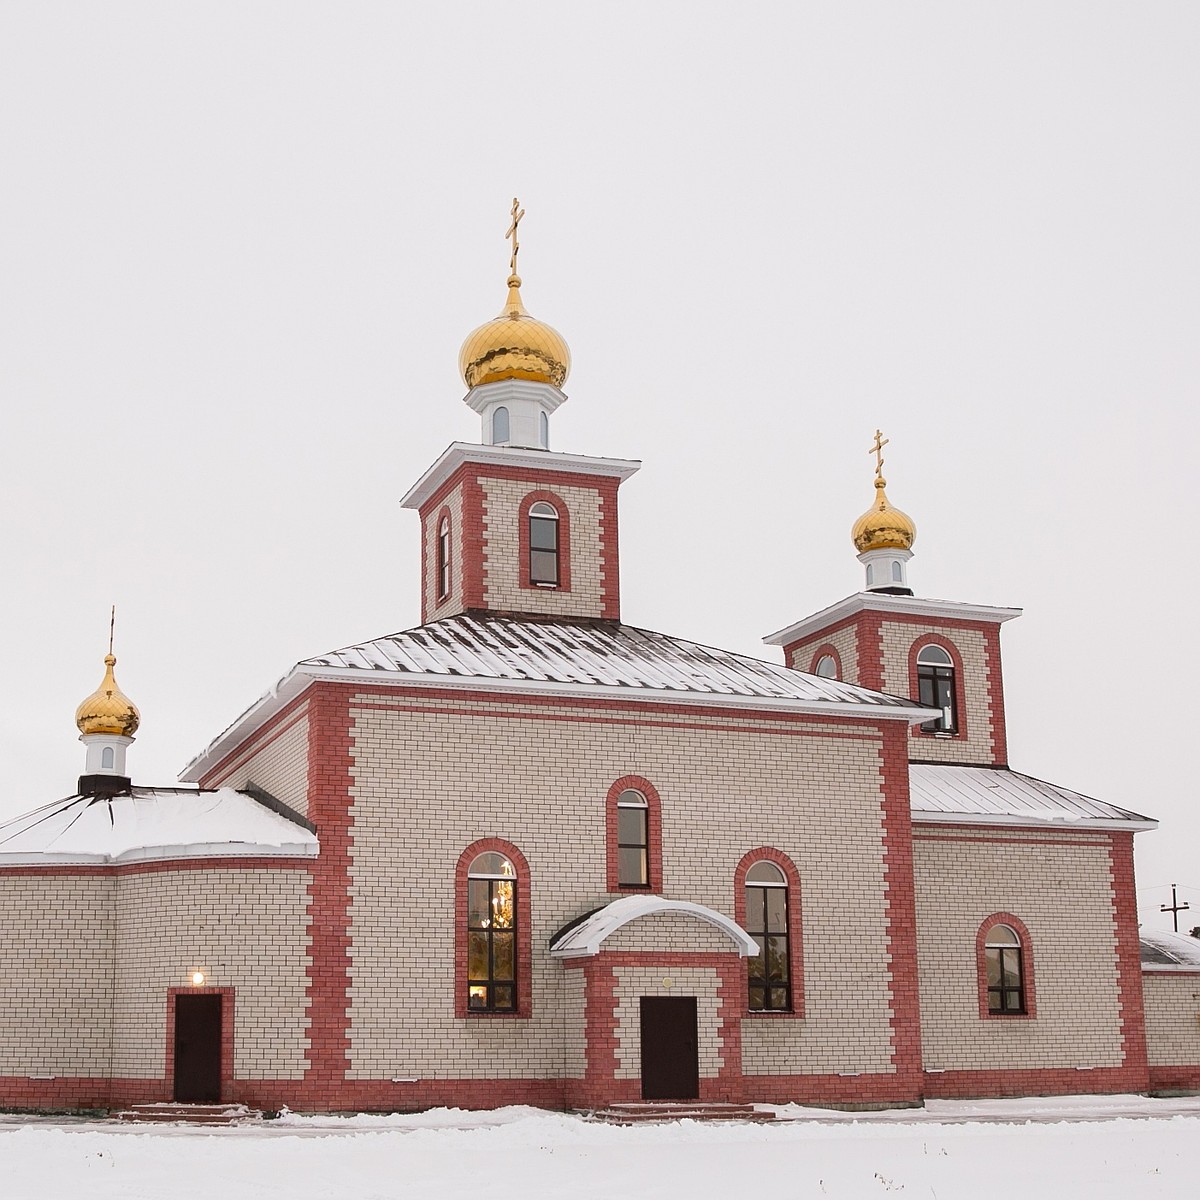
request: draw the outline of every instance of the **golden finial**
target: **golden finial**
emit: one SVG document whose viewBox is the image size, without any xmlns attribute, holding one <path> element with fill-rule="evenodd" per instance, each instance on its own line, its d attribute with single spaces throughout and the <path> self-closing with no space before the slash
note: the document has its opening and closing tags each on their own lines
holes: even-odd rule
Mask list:
<svg viewBox="0 0 1200 1200">
<path fill-rule="evenodd" d="M 76 714 L 76 724 L 82 734 L 105 734 L 125 736 L 132 738 L 140 723 L 140 714 L 137 708 L 121 691 L 115 680 L 113 668 L 116 664 L 113 648 L 115 625 L 115 604 L 110 611 L 110 633 L 107 654 L 104 659 L 105 673 L 99 688 L 79 705 Z"/>
<path fill-rule="evenodd" d="M 511 212 L 511 223 L 505 235 L 506 239 L 512 238 L 512 251 L 510 261 L 510 286 L 520 286 L 520 280 L 517 274 L 517 258 L 519 250 L 518 233 L 519 222 L 525 216 L 525 210 L 520 207 L 518 199 L 514 196 Z"/>
<path fill-rule="evenodd" d="M 856 521 L 852 529 L 852 539 L 858 553 L 881 549 L 897 549 L 910 550 L 915 540 L 916 531 L 914 522 L 905 514 L 891 505 L 885 492 L 886 482 L 882 472 L 884 460 L 882 448 L 890 442 L 877 428 L 870 451 L 876 458 L 874 486 L 876 490 L 875 500 L 871 508 Z"/>
<path fill-rule="evenodd" d="M 868 452 L 876 455 L 876 487 L 882 487 L 887 485 L 883 477 L 882 470 L 884 461 L 882 453 L 883 447 L 889 443 L 891 439 L 883 438 L 881 431 L 877 429 L 874 436 L 874 443 Z"/>
</svg>

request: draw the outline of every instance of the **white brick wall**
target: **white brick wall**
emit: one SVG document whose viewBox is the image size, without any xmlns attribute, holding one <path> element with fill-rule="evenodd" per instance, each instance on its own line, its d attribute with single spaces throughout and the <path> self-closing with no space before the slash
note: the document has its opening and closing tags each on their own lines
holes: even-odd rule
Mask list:
<svg viewBox="0 0 1200 1200">
<path fill-rule="evenodd" d="M 723 1064 L 723 1047 L 721 1039 L 717 972 L 711 967 L 679 967 L 670 969 L 638 966 L 617 966 L 614 971 L 617 983 L 617 1079 L 637 1079 L 641 1078 L 640 996 L 697 997 L 697 1023 L 700 1078 L 712 1078 L 717 1076 Z"/>
<path fill-rule="evenodd" d="M 812 660 L 817 648 L 827 643 L 834 647 L 840 657 L 842 669 L 841 681 L 854 684 L 860 683 L 860 666 L 858 658 L 858 640 L 856 626 L 850 625 L 830 635 L 821 635 L 805 641 L 793 650 L 788 665 L 796 669 L 807 672 L 814 666 Z"/>
<path fill-rule="evenodd" d="M 444 502 L 431 509 L 425 520 L 424 535 L 425 561 L 423 574 L 426 620 L 431 621 L 455 615 L 464 610 L 463 578 L 464 556 L 463 527 L 463 488 L 461 483 L 448 494 Z M 437 550 L 439 519 L 443 506 L 449 508 L 451 525 L 450 548 L 451 577 L 449 595 L 439 603 L 438 595 Z"/>
<path fill-rule="evenodd" d="M 1144 971 L 1142 976 L 1146 1021 L 1148 1060 L 1151 1066 L 1200 1066 L 1200 974 Z"/>
<path fill-rule="evenodd" d="M 239 788 L 254 784 L 302 814 L 307 816 L 308 764 L 308 743 L 309 721 L 305 703 L 277 729 L 251 741 L 231 764 L 207 786 Z"/>
</svg>

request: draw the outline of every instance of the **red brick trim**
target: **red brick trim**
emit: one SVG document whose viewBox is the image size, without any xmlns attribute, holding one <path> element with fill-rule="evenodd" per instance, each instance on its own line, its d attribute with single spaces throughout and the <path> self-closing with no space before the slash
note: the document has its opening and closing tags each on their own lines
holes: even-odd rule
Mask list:
<svg viewBox="0 0 1200 1200">
<path fill-rule="evenodd" d="M 955 713 L 957 720 L 957 731 L 950 735 L 924 731 L 920 725 L 912 725 L 911 736 L 915 739 L 934 739 L 940 741 L 965 742 L 968 737 L 968 727 L 963 659 L 957 646 L 948 638 L 940 634 L 927 634 L 919 637 L 909 646 L 908 657 L 909 697 L 919 698 L 919 689 L 917 657 L 922 649 L 935 645 L 943 649 L 950 655 L 954 670 Z"/>
<path fill-rule="evenodd" d="M 307 713 L 298 711 L 309 702 L 309 691 L 307 687 L 300 695 L 292 700 L 254 732 L 250 739 L 241 743 L 201 776 L 197 786 L 203 789 L 219 786 L 221 781 L 246 759 L 262 751 L 293 724 Z"/>
<path fill-rule="evenodd" d="M 842 1073 L 745 1075 L 740 1083 L 746 1101 L 758 1103 L 799 1104 L 850 1107 L 915 1106 L 920 1100 L 920 1084 L 913 1085 L 896 1073 Z"/>
<path fill-rule="evenodd" d="M 926 1098 L 991 1098 L 1054 1095 L 1117 1093 L 1143 1091 L 1146 1086 L 1146 1074 L 1127 1067 L 1088 1068 L 1064 1068 L 943 1071 L 927 1071 L 924 1075 L 924 1090 Z"/>
<path fill-rule="evenodd" d="M 308 1014 L 305 1082 L 318 1091 L 332 1091 L 343 1084 L 349 1065 L 351 831 L 350 807 L 353 784 L 349 703 L 350 691 L 337 685 L 317 684 L 312 690 L 308 772 L 308 816 L 318 827 L 321 849 L 309 887 L 309 916 Z"/>
<path fill-rule="evenodd" d="M 884 690 L 884 662 L 882 629 L 883 614 L 869 611 L 860 614 L 858 622 L 857 647 L 860 678 L 856 681 L 859 685 L 878 691 Z"/>
<path fill-rule="evenodd" d="M 477 840 L 463 850 L 457 861 L 454 878 L 455 913 L 454 957 L 454 1011 L 456 1017 L 477 1020 L 499 1020 L 530 1017 L 533 1013 L 532 992 L 531 874 L 526 858 L 516 845 L 504 839 L 490 837 Z M 468 972 L 467 939 L 467 920 L 468 916 L 467 883 L 469 866 L 478 855 L 491 851 L 502 853 L 512 862 L 516 871 L 517 927 L 516 945 L 517 1009 L 512 1013 L 471 1011 L 467 1004 Z"/>
<path fill-rule="evenodd" d="M 775 848 L 763 846 L 746 853 L 739 861 L 733 874 L 735 922 L 745 930 L 747 917 L 746 890 L 746 876 L 751 866 L 760 861 L 769 861 L 780 868 L 787 882 L 788 942 L 792 1005 L 790 1012 L 749 1012 L 747 1007 L 748 987 L 748 963 L 745 959 L 740 962 L 741 996 L 741 1009 L 754 1019 L 802 1018 L 804 1014 L 802 891 L 799 873 L 790 857 Z"/>
<path fill-rule="evenodd" d="M 232 1103 L 234 1091 L 234 1055 L 235 1049 L 234 988 L 210 986 L 194 987 L 169 987 L 167 994 L 166 1017 L 166 1049 L 163 1087 L 167 1096 L 173 1098 L 176 1015 L 176 1000 L 179 995 L 219 995 L 223 997 L 221 1008 L 221 1042 L 220 1099 L 222 1103 Z"/>
<path fill-rule="evenodd" d="M 843 680 L 843 669 L 841 657 L 838 651 L 832 644 L 825 642 L 818 646 L 811 656 L 808 673 L 816 675 L 818 664 L 823 657 L 831 657 L 835 664 L 837 680 Z"/>
<path fill-rule="evenodd" d="M 1145 1080 L 1149 1078 L 1148 1052 L 1145 1031 L 1145 1015 L 1141 967 L 1132 833 L 1115 832 L 1111 836 L 1111 870 L 1122 1037 L 1125 1066 Z"/>
<path fill-rule="evenodd" d="M 244 858 L 209 857 L 192 859 L 158 860 L 135 863 L 113 864 L 40 865 L 34 864 L 0 866 L 0 876 L 86 877 L 95 875 L 120 877 L 130 875 L 205 870 L 310 870 L 316 861 L 314 857 L 278 857 Z"/>
<path fill-rule="evenodd" d="M 636 775 L 626 775 L 615 781 L 609 789 L 605 801 L 607 889 L 609 893 L 660 893 L 662 889 L 662 834 L 661 799 L 654 785 L 643 777 Z M 627 789 L 637 790 L 647 800 L 648 858 L 648 886 L 621 885 L 619 878 L 617 800 L 621 793 Z"/>
<path fill-rule="evenodd" d="M 601 616 L 611 620 L 620 620 L 620 580 L 619 557 L 618 500 L 619 479 L 602 479 L 598 488 L 600 503 L 599 531 L 601 572 Z"/>
<path fill-rule="evenodd" d="M 1200 1065 L 1168 1066 L 1150 1065 L 1148 1087 L 1153 1091 L 1200 1091 Z"/>
<path fill-rule="evenodd" d="M 892 1061 L 896 1069 L 895 1099 L 919 1099 L 922 1061 L 913 853 L 911 833 L 907 733 L 903 726 L 895 725 L 885 730 L 881 753 L 880 782 L 883 827 L 886 930 L 890 980 L 890 1023 L 892 1031 Z"/>
<path fill-rule="evenodd" d="M 1001 911 L 992 914 L 983 920 L 977 930 L 975 951 L 976 955 L 978 1006 L 980 1018 L 986 1020 L 1015 1021 L 1037 1019 L 1035 962 L 1032 936 L 1020 918 L 1009 912 Z M 988 1004 L 988 988 L 986 966 L 986 934 L 996 924 L 1007 925 L 1013 929 L 1020 941 L 1022 986 L 1025 1011 L 1021 1013 L 995 1013 L 990 1011 Z"/>
<path fill-rule="evenodd" d="M 539 489 L 528 492 L 521 500 L 518 511 L 519 549 L 519 587 L 526 590 L 570 593 L 571 589 L 571 515 L 569 507 L 561 497 L 551 491 Z M 530 510 L 536 503 L 546 503 L 555 509 L 558 517 L 558 584 L 554 587 L 532 584 L 530 574 Z"/>
<path fill-rule="evenodd" d="M 1000 643 L 1000 627 L 996 625 L 984 630 L 985 644 L 985 663 L 988 682 L 988 706 L 990 718 L 993 761 L 998 765 L 1007 767 L 1008 763 L 1006 725 L 1006 715 Z"/>
</svg>

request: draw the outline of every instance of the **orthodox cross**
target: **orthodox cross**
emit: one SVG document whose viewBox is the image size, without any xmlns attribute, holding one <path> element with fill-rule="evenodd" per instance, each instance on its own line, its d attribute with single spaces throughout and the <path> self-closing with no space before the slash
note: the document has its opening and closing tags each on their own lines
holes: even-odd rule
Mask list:
<svg viewBox="0 0 1200 1200">
<path fill-rule="evenodd" d="M 1176 884 L 1171 883 L 1172 899 L 1172 904 L 1169 906 L 1164 904 L 1160 906 L 1160 911 L 1172 913 L 1174 929 L 1175 934 L 1179 932 L 1178 913 L 1189 909 L 1190 905 L 1186 902 L 1179 904 L 1177 900 Z"/>
<path fill-rule="evenodd" d="M 113 647 L 115 623 L 115 603 L 112 607 L 110 615 L 110 633 L 108 651 L 110 657 L 113 652 Z"/>
<path fill-rule="evenodd" d="M 883 446 L 890 443 L 890 439 L 883 438 L 881 431 L 876 429 L 874 443 L 869 452 L 875 454 L 877 458 L 876 477 L 881 478 L 884 459 L 882 453 Z"/>
<path fill-rule="evenodd" d="M 512 252 L 510 262 L 510 272 L 515 275 L 519 245 L 517 238 L 518 227 L 520 220 L 525 216 L 525 211 L 519 207 L 519 200 L 514 197 L 511 212 L 511 224 L 504 237 L 512 239 Z"/>
</svg>

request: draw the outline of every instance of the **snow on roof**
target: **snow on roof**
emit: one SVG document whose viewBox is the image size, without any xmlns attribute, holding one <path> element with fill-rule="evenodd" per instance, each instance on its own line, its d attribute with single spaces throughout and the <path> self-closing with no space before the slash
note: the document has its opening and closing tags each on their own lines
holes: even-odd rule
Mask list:
<svg viewBox="0 0 1200 1200">
<path fill-rule="evenodd" d="M 331 668 L 364 673 L 398 673 L 454 680 L 466 679 L 612 687 L 635 690 L 801 702 L 833 706 L 868 706 L 918 718 L 928 715 L 915 702 L 658 633 L 620 624 L 540 621 L 462 615 L 446 619 L 302 661 L 300 668 Z"/>
<path fill-rule="evenodd" d="M 318 849 L 317 835 L 246 794 L 227 788 L 211 791 L 182 788 L 132 788 L 132 792 L 112 797 L 72 796 L 0 824 L 0 865 L 111 864 L 200 857 L 247 857 L 316 856 Z"/>
<path fill-rule="evenodd" d="M 1158 824 L 1153 819 L 1008 769 L 914 763 L 910 767 L 910 788 L 911 808 L 914 820 L 928 822 L 936 821 L 1017 824 L 1041 827 L 1052 824 L 1102 828 L 1151 829 Z"/>
<path fill-rule="evenodd" d="M 551 939 L 550 953 L 559 959 L 592 956 L 598 953 L 604 940 L 623 926 L 638 918 L 659 913 L 683 914 L 706 922 L 725 932 L 735 944 L 741 957 L 750 957 L 758 953 L 758 946 L 754 939 L 731 919 L 717 911 L 695 903 L 654 896 L 627 896 L 609 903 L 569 926 Z"/>
<path fill-rule="evenodd" d="M 1154 971 L 1181 969 L 1192 971 L 1200 970 L 1200 939 L 1178 933 L 1142 928 L 1139 932 L 1141 947 L 1141 961 L 1143 970 Z"/>
</svg>

